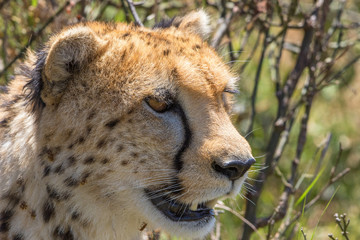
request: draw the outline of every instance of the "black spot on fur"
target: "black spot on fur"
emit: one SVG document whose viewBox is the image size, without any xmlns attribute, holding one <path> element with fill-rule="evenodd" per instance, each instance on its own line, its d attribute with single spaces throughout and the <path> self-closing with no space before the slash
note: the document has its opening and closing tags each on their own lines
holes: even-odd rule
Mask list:
<svg viewBox="0 0 360 240">
<path fill-rule="evenodd" d="M 24 238 L 22 234 L 18 233 L 19 234 L 14 235 L 12 239 L 13 240 L 24 240 Z"/>
<path fill-rule="evenodd" d="M 89 124 L 86 128 L 87 135 L 89 135 L 92 129 L 92 126 L 90 125 Z"/>
<path fill-rule="evenodd" d="M 105 124 L 105 128 L 106 127 L 110 129 L 114 128 L 119 122 L 121 120 L 117 119 L 113 119 L 115 120 L 112 120 Z"/>
<path fill-rule="evenodd" d="M 122 38 L 126 38 L 131 35 L 130 34 L 129 32 L 128 32 L 124 34 L 123 33 Z"/>
<path fill-rule="evenodd" d="M 65 179 L 64 182 L 66 185 L 66 186 L 71 187 L 75 187 L 79 185 L 79 180 L 72 177 L 69 177 Z"/>
<path fill-rule="evenodd" d="M 19 206 L 22 210 L 26 210 L 28 207 L 27 203 L 24 201 L 23 200 L 20 204 L 20 206 Z"/>
<path fill-rule="evenodd" d="M 138 153 L 134 152 L 132 152 L 131 155 L 133 158 L 137 158 L 138 157 Z"/>
<path fill-rule="evenodd" d="M 106 164 L 110 161 L 109 160 L 108 158 L 104 158 L 101 162 L 102 164 Z"/>
<path fill-rule="evenodd" d="M 36 211 L 34 210 L 32 210 L 30 214 L 30 216 L 34 219 L 35 219 L 37 215 L 36 216 Z"/>
<path fill-rule="evenodd" d="M 43 177 L 45 177 L 49 175 L 50 171 L 50 166 L 45 166 L 43 173 Z"/>
<path fill-rule="evenodd" d="M 86 165 L 94 163 L 95 161 L 94 157 L 90 156 L 91 157 L 87 157 L 84 161 L 84 164 L 88 164 Z"/>
<path fill-rule="evenodd" d="M 21 199 L 21 195 L 19 191 L 17 192 L 11 192 L 7 194 L 5 194 L 3 198 L 6 199 L 8 199 L 8 207 L 11 209 L 18 205 Z M 25 188 L 24 189 L 24 185 L 19 185 L 21 192 L 23 192 Z"/>
<path fill-rule="evenodd" d="M 122 54 L 120 59 L 122 59 L 119 61 L 123 61 L 126 55 L 126 50 L 124 50 Z"/>
<path fill-rule="evenodd" d="M 172 19 L 163 19 L 159 22 L 154 25 L 153 29 L 160 29 L 158 28 L 162 29 L 169 28 L 172 26 L 178 27 L 178 24 L 173 24 L 174 20 L 174 18 L 170 18 Z"/>
<path fill-rule="evenodd" d="M 195 50 L 201 49 L 201 46 L 198 44 L 197 44 L 192 47 L 194 51 Z"/>
<path fill-rule="evenodd" d="M 81 144 L 84 143 L 85 140 L 83 136 L 80 136 L 77 141 L 77 143 Z"/>
<path fill-rule="evenodd" d="M 74 240 L 74 237 L 72 232 L 69 226 L 65 228 L 60 226 L 57 226 L 54 231 L 53 233 L 54 239 L 67 240 Z"/>
<path fill-rule="evenodd" d="M 99 149 L 103 148 L 106 144 L 107 143 L 106 139 L 101 139 L 97 144 L 97 148 Z"/>
<path fill-rule="evenodd" d="M 0 121 L 0 127 L 4 128 L 8 128 L 9 127 L 8 124 L 8 119 L 2 119 L 4 120 Z"/>
<path fill-rule="evenodd" d="M 23 185 L 25 181 L 24 182 L 24 178 L 20 176 L 20 178 L 19 176 L 16 182 L 18 185 Z"/>
<path fill-rule="evenodd" d="M 76 211 L 74 211 L 71 216 L 71 219 L 74 220 L 78 220 L 80 216 L 80 213 Z"/>
<path fill-rule="evenodd" d="M 70 156 L 68 159 L 69 166 L 71 166 L 75 164 L 76 162 L 76 158 L 74 156 Z"/>
<path fill-rule="evenodd" d="M 36 53 L 36 55 L 37 59 L 35 63 L 35 67 L 34 69 L 30 69 L 26 66 L 22 66 L 21 69 L 21 74 L 30 79 L 24 87 L 24 91 L 26 95 L 27 104 L 32 106 L 32 112 L 36 112 L 42 109 L 45 105 L 41 98 L 41 91 L 43 87 L 43 84 L 42 73 L 48 53 L 46 50 L 41 50 Z"/>
<path fill-rule="evenodd" d="M 14 213 L 12 210 L 5 210 L 1 212 L 0 217 L 0 232 L 8 232 L 10 227 L 10 220 L 12 217 Z"/>
<path fill-rule="evenodd" d="M 53 202 L 49 199 L 47 199 L 43 206 L 43 218 L 44 222 L 49 222 L 49 221 L 53 216 L 54 218 L 55 212 L 55 208 Z"/>
<path fill-rule="evenodd" d="M 169 50 L 171 49 L 166 49 L 168 50 L 164 50 L 163 53 L 164 56 L 168 56 L 171 51 Z"/>
<path fill-rule="evenodd" d="M 123 151 L 124 148 L 123 145 L 118 145 L 117 150 L 119 152 Z"/>
<path fill-rule="evenodd" d="M 64 173 L 65 169 L 64 169 L 62 164 L 59 165 L 54 168 L 54 173 L 56 173 L 60 174 Z"/>
<path fill-rule="evenodd" d="M 89 115 L 88 114 L 87 120 L 89 120 L 93 119 L 96 115 L 96 111 L 94 110 L 92 110 Z"/>
<path fill-rule="evenodd" d="M 126 166 L 128 163 L 128 161 L 126 160 L 122 160 L 121 163 L 122 166 Z"/>
<path fill-rule="evenodd" d="M 48 184 L 46 189 L 49 196 L 49 198 L 53 199 L 57 201 L 61 201 L 69 199 L 70 195 L 70 193 L 66 192 L 60 192 L 55 189 L 54 188 L 49 186 Z"/>
</svg>

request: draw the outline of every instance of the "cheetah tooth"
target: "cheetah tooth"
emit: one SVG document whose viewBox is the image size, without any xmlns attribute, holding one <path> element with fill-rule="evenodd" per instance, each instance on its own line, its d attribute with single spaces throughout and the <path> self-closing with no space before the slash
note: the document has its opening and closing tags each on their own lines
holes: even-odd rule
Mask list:
<svg viewBox="0 0 360 240">
<path fill-rule="evenodd" d="M 197 202 L 193 202 L 190 207 L 191 212 L 192 211 L 196 211 L 198 207 L 198 203 Z"/>
<path fill-rule="evenodd" d="M 210 208 L 214 208 L 214 207 L 216 204 L 218 200 L 216 199 L 209 201 L 206 203 L 206 207 Z"/>
</svg>

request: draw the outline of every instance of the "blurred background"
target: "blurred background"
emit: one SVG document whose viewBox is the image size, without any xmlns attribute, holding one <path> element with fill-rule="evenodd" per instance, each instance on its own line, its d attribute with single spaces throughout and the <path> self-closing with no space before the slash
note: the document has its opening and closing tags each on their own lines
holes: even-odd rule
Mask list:
<svg viewBox="0 0 360 240">
<path fill-rule="evenodd" d="M 246 137 L 252 147 L 257 163 L 251 170 L 245 187 L 237 199 L 220 202 L 217 206 L 217 225 L 209 239 L 360 239 L 360 188 L 360 144 L 360 0 L 320 0 L 316 1 L 282 0 L 229 1 L 223 0 L 168 0 L 146 0 L 142 1 L 112 0 L 95 1 L 91 0 L 0 0 L 0 85 L 4 85 L 12 79 L 28 48 L 36 50 L 52 35 L 65 26 L 83 21 L 133 22 L 150 28 L 160 20 L 182 15 L 202 7 L 211 16 L 211 24 L 214 30 L 208 41 L 219 53 L 225 61 L 240 78 L 238 95 L 233 110 L 233 121 L 240 133 Z M 148 234 L 150 239 L 174 239 L 164 233 L 154 232 Z"/>
</svg>

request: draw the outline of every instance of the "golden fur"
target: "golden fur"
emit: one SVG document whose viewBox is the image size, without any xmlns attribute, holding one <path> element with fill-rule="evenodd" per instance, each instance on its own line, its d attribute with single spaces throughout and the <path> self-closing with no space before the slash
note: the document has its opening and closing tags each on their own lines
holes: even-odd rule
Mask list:
<svg viewBox="0 0 360 240">
<path fill-rule="evenodd" d="M 124 24 L 84 23 L 69 27 L 52 37 L 41 51 L 35 54 L 30 52 L 21 73 L 9 85 L 6 93 L 1 95 L 0 124 L 0 183 L 0 239 L 15 239 L 19 240 L 40 239 L 139 239 L 144 225 L 149 230 L 159 228 L 171 234 L 189 237 L 203 237 L 213 228 L 214 218 L 200 222 L 170 221 L 148 199 L 155 195 L 146 195 L 144 189 L 154 194 L 170 194 L 176 201 L 186 204 L 215 202 L 219 198 L 238 195 L 246 174 L 232 181 L 213 167 L 214 161 L 221 165 L 234 158 L 241 163 L 252 158 L 249 144 L 239 134 L 231 123 L 228 113 L 235 78 L 213 49 L 203 39 L 209 34 L 208 17 L 204 12 L 198 11 L 169 22 L 167 28 L 158 27 L 152 30 Z M 170 110 L 156 112 L 147 101 L 149 97 L 169 106 Z"/>
</svg>

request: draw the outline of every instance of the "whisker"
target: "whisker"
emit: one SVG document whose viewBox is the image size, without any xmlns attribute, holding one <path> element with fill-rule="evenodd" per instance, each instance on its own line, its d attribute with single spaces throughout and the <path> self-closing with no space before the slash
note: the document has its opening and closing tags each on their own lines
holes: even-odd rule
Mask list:
<svg viewBox="0 0 360 240">
<path fill-rule="evenodd" d="M 245 139 L 252 133 L 262 128 L 259 128 L 261 127 L 257 128 L 256 128 L 251 131 L 244 136 Z"/>
<path fill-rule="evenodd" d="M 240 195 L 241 197 L 246 199 L 246 200 L 250 202 L 255 206 L 257 205 L 253 202 L 253 201 L 249 199 L 244 195 L 243 196 L 240 192 Z"/>
<path fill-rule="evenodd" d="M 260 180 L 249 177 L 246 178 L 248 179 L 255 182 L 263 182 L 263 180 Z M 245 181 L 245 183 L 246 183 L 246 182 Z"/>
<path fill-rule="evenodd" d="M 267 153 L 264 154 L 259 156 L 253 157 L 256 159 L 262 158 L 268 155 L 267 154 Z M 258 163 L 258 165 L 263 165 L 266 163 Z"/>
</svg>

